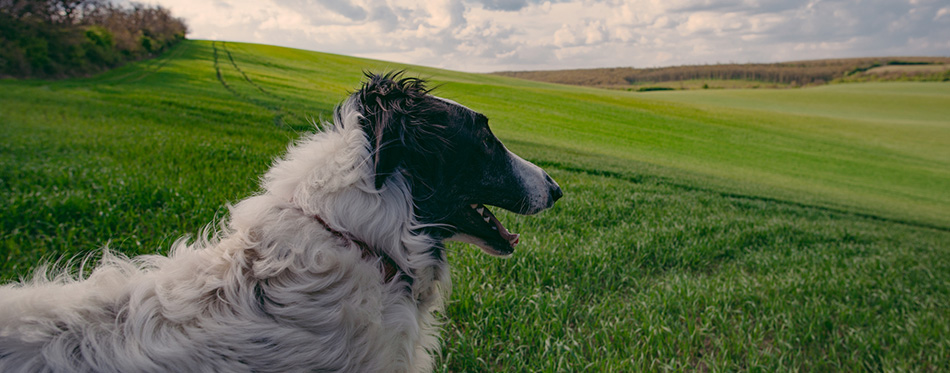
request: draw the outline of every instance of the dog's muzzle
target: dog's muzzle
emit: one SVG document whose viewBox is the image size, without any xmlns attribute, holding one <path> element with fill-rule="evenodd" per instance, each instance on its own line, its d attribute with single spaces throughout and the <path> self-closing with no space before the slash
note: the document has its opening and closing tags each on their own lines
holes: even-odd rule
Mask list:
<svg viewBox="0 0 950 373">
<path fill-rule="evenodd" d="M 515 154 L 509 151 L 508 154 L 511 160 L 512 169 L 515 175 L 519 180 L 524 192 L 523 202 L 510 211 L 522 214 L 531 215 L 552 207 L 556 201 L 562 197 L 563 193 L 559 185 L 545 172 L 539 167 L 521 158 Z"/>
</svg>

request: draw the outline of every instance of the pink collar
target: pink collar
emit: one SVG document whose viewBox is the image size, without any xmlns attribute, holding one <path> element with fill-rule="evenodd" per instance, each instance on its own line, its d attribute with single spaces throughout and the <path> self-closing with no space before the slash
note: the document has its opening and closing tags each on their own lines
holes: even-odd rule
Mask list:
<svg viewBox="0 0 950 373">
<path fill-rule="evenodd" d="M 399 267 L 391 258 L 384 254 L 372 249 L 367 243 L 354 237 L 350 234 L 338 231 L 332 228 L 318 215 L 311 216 L 324 227 L 329 232 L 338 238 L 356 245 L 360 249 L 362 258 L 367 260 L 378 259 L 381 266 L 381 271 L 385 282 L 387 283 L 393 280 L 401 272 L 401 277 L 407 279 L 410 284 L 412 279 L 403 271 Z"/>
</svg>

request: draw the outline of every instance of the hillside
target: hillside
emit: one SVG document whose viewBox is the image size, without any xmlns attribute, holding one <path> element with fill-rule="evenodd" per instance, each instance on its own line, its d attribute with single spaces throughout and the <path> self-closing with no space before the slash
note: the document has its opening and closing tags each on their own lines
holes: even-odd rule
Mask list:
<svg viewBox="0 0 950 373">
<path fill-rule="evenodd" d="M 492 75 L 470 74 L 263 45 L 185 40 L 157 59 L 138 62 L 87 79 L 0 81 L 0 280 L 28 277 L 38 262 L 87 256 L 104 247 L 129 255 L 165 252 L 172 242 L 227 217 L 229 204 L 256 193 L 260 176 L 287 145 L 318 124 L 361 80 L 363 70 L 406 69 L 441 86 L 436 93 L 487 114 L 494 133 L 515 153 L 544 167 L 562 186 L 566 195 L 553 209 L 531 217 L 498 211 L 498 217 L 523 240 L 512 258 L 500 261 L 462 243 L 448 246 L 453 283 L 436 371 L 738 371 L 950 371 L 950 183 L 950 84 L 913 82 L 827 85 L 793 90 L 710 90 L 640 93 L 550 84 Z"/>
<path fill-rule="evenodd" d="M 629 90 L 688 89 L 713 88 L 769 88 L 810 86 L 838 82 L 888 81 L 950 81 L 950 57 L 876 57 L 869 58 L 830 59 L 761 64 L 730 64 L 696 65 L 650 68 L 614 68 L 536 71 L 519 71 L 499 72 L 494 74 L 523 79 L 562 84 Z"/>
</svg>

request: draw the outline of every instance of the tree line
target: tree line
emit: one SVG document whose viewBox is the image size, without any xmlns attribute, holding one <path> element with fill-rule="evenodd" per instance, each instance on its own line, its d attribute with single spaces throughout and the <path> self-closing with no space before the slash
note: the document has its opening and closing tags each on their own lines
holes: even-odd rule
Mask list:
<svg viewBox="0 0 950 373">
<path fill-rule="evenodd" d="M 0 76 L 55 78 L 90 74 L 120 65 L 128 61 L 155 55 L 184 38 L 188 30 L 183 20 L 172 16 L 169 10 L 163 7 L 131 3 L 127 5 L 118 5 L 106 0 L 0 0 Z"/>
<path fill-rule="evenodd" d="M 876 67 L 900 65 L 937 65 L 950 63 L 950 58 L 942 57 L 876 57 L 864 58 L 833 59 L 757 64 L 734 64 L 694 65 L 652 68 L 614 68 L 536 71 L 500 72 L 496 74 L 534 80 L 575 85 L 620 88 L 636 84 L 699 80 L 739 80 L 756 81 L 794 86 L 819 85 L 853 78 Z"/>
</svg>

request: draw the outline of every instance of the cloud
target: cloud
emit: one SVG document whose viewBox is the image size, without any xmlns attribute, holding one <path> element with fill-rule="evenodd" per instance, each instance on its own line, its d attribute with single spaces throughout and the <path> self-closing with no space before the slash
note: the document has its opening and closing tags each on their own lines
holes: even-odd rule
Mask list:
<svg viewBox="0 0 950 373">
<path fill-rule="evenodd" d="M 368 12 L 359 4 L 352 3 L 347 1 L 323 0 L 274 0 L 274 3 L 285 8 L 301 10 L 310 9 L 321 8 L 332 12 L 354 21 L 361 21 L 366 19 Z"/>
<path fill-rule="evenodd" d="M 492 10 L 515 11 L 520 10 L 529 4 L 526 0 L 479 0 L 476 2 L 480 4 L 486 9 Z"/>
<path fill-rule="evenodd" d="M 586 20 L 578 24 L 572 25 L 564 25 L 554 33 L 554 38 L 553 45 L 558 47 L 585 46 L 592 46 L 600 44 L 608 40 L 609 34 L 604 20 Z"/>
<path fill-rule="evenodd" d="M 176 16 L 185 18 L 193 32 L 188 37 L 256 42 L 469 71 L 483 71 L 684 64 L 727 62 L 769 62 L 782 60 L 882 55 L 950 55 L 950 8 L 944 0 L 736 0 L 440 0 L 424 2 L 397 0 L 151 0 L 170 8 Z"/>
<path fill-rule="evenodd" d="M 510 12 L 515 11 L 519 11 L 530 5 L 549 4 L 563 2 L 570 2 L 570 0 L 469 0 L 468 2 L 472 4 L 476 4 L 487 10 L 496 10 Z"/>
<path fill-rule="evenodd" d="M 933 19 L 935 21 L 939 20 L 940 19 L 950 18 L 950 10 L 950 6 L 939 9 Z"/>
</svg>

